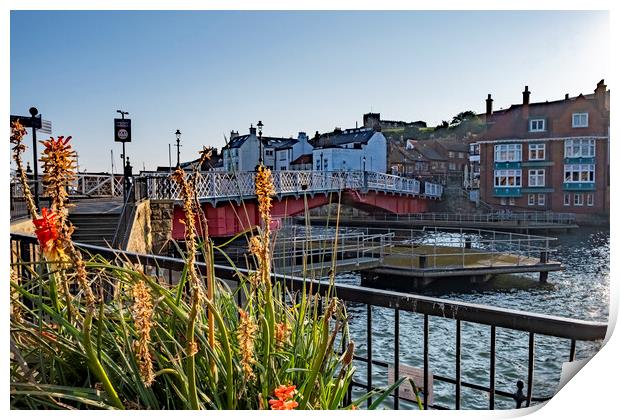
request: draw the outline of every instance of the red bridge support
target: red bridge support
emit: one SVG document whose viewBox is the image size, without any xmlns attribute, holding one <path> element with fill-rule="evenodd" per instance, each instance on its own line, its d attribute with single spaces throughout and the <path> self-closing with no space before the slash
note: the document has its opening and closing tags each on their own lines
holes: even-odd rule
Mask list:
<svg viewBox="0 0 620 420">
<path fill-rule="evenodd" d="M 232 202 L 221 202 L 215 207 L 208 203 L 203 203 L 202 208 L 207 219 L 209 235 L 213 237 L 231 237 L 258 224 L 259 218 L 257 205 L 255 200 L 248 200 L 240 203 Z M 379 210 L 395 214 L 406 214 L 426 212 L 429 200 L 425 198 L 377 192 L 359 193 L 361 192 L 348 190 L 343 192 L 341 203 L 368 211 L 375 211 Z M 276 221 L 280 218 L 302 214 L 307 210 L 338 202 L 337 193 L 331 193 L 331 198 L 329 194 L 317 194 L 312 197 L 308 195 L 304 203 L 304 197 L 287 196 L 280 200 L 273 198 L 272 218 Z M 185 225 L 181 222 L 184 218 L 183 211 L 179 205 L 175 205 L 172 237 L 176 240 L 184 240 Z"/>
</svg>

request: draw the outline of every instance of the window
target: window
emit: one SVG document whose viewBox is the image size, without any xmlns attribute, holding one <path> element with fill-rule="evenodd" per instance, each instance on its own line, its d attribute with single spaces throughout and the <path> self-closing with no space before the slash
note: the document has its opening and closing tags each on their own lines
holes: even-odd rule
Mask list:
<svg viewBox="0 0 620 420">
<path fill-rule="evenodd" d="M 452 170 L 456 170 L 456 164 L 451 162 L 449 164 L 449 169 Z"/>
<path fill-rule="evenodd" d="M 570 194 L 568 193 L 564 193 L 564 206 L 570 206 Z"/>
<path fill-rule="evenodd" d="M 521 161 L 522 156 L 521 149 L 521 144 L 502 144 L 498 145 L 495 145 L 495 162 L 517 161 Z"/>
<path fill-rule="evenodd" d="M 500 205 L 506 206 L 505 205 L 507 204 L 507 200 L 505 198 L 501 198 L 500 201 Z"/>
<path fill-rule="evenodd" d="M 529 131 L 532 132 L 540 132 L 545 131 L 545 119 L 531 119 L 529 122 Z"/>
<path fill-rule="evenodd" d="M 564 180 L 565 183 L 573 183 L 594 182 L 595 170 L 595 164 L 568 164 L 564 166 L 564 171 L 565 175 Z"/>
<path fill-rule="evenodd" d="M 528 205 L 531 206 L 535 205 L 535 194 L 528 194 Z"/>
<path fill-rule="evenodd" d="M 495 187 L 521 187 L 521 170 L 496 170 L 494 176 L 495 174 Z"/>
<path fill-rule="evenodd" d="M 287 170 L 287 167 L 286 166 L 282 166 L 281 165 L 280 170 Z"/>
<path fill-rule="evenodd" d="M 565 141 L 565 158 L 591 157 L 595 156 L 595 139 L 570 139 Z"/>
<path fill-rule="evenodd" d="M 265 151 L 265 155 L 268 156 L 273 156 L 273 150 L 266 149 Z"/>
<path fill-rule="evenodd" d="M 536 170 L 529 170 L 528 182 L 528 186 L 531 187 L 543 187 L 545 184 L 545 170 L 543 169 L 538 169 Z"/>
<path fill-rule="evenodd" d="M 320 164 L 320 160 L 317 160 L 316 163 L 316 170 L 320 170 L 321 169 Z"/>
<path fill-rule="evenodd" d="M 573 113 L 572 116 L 572 128 L 588 127 L 588 113 Z"/>
<path fill-rule="evenodd" d="M 531 160 L 544 160 L 545 158 L 545 144 L 529 144 L 529 152 L 528 159 Z"/>
<path fill-rule="evenodd" d="M 538 194 L 538 205 L 540 206 L 544 206 L 545 204 L 545 194 Z"/>
<path fill-rule="evenodd" d="M 511 198 L 513 197 L 509 198 L 508 205 L 513 206 L 515 206 L 516 202 L 515 203 L 515 198 Z"/>
<path fill-rule="evenodd" d="M 450 158 L 454 158 L 455 156 L 454 152 L 450 151 L 448 153 L 448 157 Z"/>
<path fill-rule="evenodd" d="M 459 152 L 458 155 L 459 158 L 464 158 L 465 156 L 463 152 Z"/>
<path fill-rule="evenodd" d="M 587 206 L 593 206 L 594 204 L 594 194 L 587 194 Z"/>
<path fill-rule="evenodd" d="M 580 194 L 574 194 L 574 206 L 583 206 L 583 194 L 579 193 Z"/>
</svg>

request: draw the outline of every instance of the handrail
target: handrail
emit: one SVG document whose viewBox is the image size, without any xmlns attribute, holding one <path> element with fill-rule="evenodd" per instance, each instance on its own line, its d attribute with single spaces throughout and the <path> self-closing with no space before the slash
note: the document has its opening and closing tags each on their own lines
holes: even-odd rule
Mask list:
<svg viewBox="0 0 620 420">
<path fill-rule="evenodd" d="M 460 302 L 414 294 L 389 291 L 337 283 L 334 287 L 338 297 L 345 301 L 363 303 L 388 308 L 397 308 L 401 310 L 506 328 L 527 332 L 583 341 L 601 340 L 605 338 L 607 323 L 574 319 L 525 311 L 500 308 L 487 305 Z M 181 272 L 186 263 L 183 259 L 171 257 L 136 253 L 76 242 L 75 245 L 84 250 L 112 260 L 122 256 L 124 261 Z M 215 264 L 215 270 L 218 277 L 237 281 L 237 272 L 248 274 L 251 270 Z M 304 285 L 311 281 L 300 277 L 271 274 L 273 281 L 284 281 L 295 290 L 302 290 Z M 29 235 L 10 233 L 11 240 L 38 244 L 36 237 Z M 314 280 L 315 290 L 328 289 L 330 282 Z M 203 275 L 207 273 L 206 263 L 197 262 L 196 267 Z"/>
<path fill-rule="evenodd" d="M 369 190 L 405 194 L 430 198 L 441 198 L 444 188 L 440 185 L 426 182 L 424 191 L 419 180 L 381 173 L 366 171 L 274 171 L 272 173 L 275 191 L 279 195 L 334 192 L 348 189 L 365 191 Z M 197 197 L 206 200 L 240 199 L 255 196 L 254 176 L 256 172 L 236 172 L 210 171 L 199 173 L 196 182 Z M 169 173 L 149 173 L 141 176 L 147 186 L 147 193 L 151 199 L 180 199 L 179 185 L 172 185 L 164 180 L 169 177 Z"/>
</svg>

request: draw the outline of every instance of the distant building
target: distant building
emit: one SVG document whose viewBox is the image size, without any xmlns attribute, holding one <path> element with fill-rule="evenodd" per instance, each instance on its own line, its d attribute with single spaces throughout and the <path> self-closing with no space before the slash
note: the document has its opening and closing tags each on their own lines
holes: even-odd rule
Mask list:
<svg viewBox="0 0 620 420">
<path fill-rule="evenodd" d="M 428 126 L 424 121 L 406 122 L 404 121 L 384 120 L 381 119 L 380 113 L 367 113 L 363 115 L 363 128 L 371 128 L 377 130 L 388 128 L 395 128 L 414 127 L 423 128 Z"/>
<path fill-rule="evenodd" d="M 489 204 L 531 210 L 550 210 L 558 212 L 570 212 L 582 215 L 590 213 L 604 215 L 609 213 L 609 93 L 602 79 L 597 85 L 594 94 L 580 95 L 550 102 L 530 103 L 530 90 L 525 86 L 522 103 L 499 111 L 493 111 L 491 94 L 487 99 L 486 116 L 487 130 L 479 136 L 480 184 L 480 198 Z"/>
<path fill-rule="evenodd" d="M 297 139 L 291 138 L 283 138 L 262 136 L 262 147 L 260 147 L 259 139 L 256 131 L 256 127 L 251 126 L 248 134 L 239 136 L 237 132 L 231 132 L 231 137 L 228 144 L 223 149 L 223 166 L 224 170 L 237 172 L 254 171 L 258 164 L 261 151 L 263 163 L 266 167 L 272 170 L 290 170 L 290 163 L 302 155 L 311 153 L 312 147 L 308 140 L 308 136 L 303 132 L 299 132 Z"/>
<path fill-rule="evenodd" d="M 336 128 L 333 132 L 325 133 L 315 137 L 312 141 L 314 148 L 312 152 L 314 165 L 314 170 L 323 171 L 358 171 L 362 170 L 387 173 L 387 140 L 381 132 L 370 128 L 342 129 Z"/>
</svg>

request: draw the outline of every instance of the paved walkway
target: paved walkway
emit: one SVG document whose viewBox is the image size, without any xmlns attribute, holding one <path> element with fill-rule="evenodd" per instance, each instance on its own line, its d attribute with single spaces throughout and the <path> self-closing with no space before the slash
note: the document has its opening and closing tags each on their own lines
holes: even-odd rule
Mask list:
<svg viewBox="0 0 620 420">
<path fill-rule="evenodd" d="M 70 210 L 70 214 L 120 214 L 122 210 L 122 198 L 110 198 L 108 199 L 98 199 L 78 200 L 72 201 L 73 206 Z"/>
</svg>

